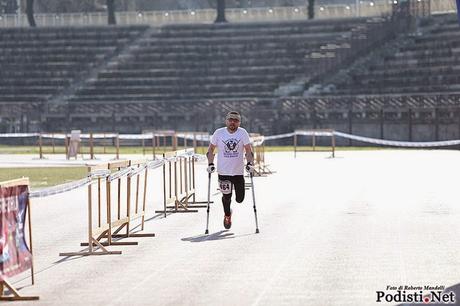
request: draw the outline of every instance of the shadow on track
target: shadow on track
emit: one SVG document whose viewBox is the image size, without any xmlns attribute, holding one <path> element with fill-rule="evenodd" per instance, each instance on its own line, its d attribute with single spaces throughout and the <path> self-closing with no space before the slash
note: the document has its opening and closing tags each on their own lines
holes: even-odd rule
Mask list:
<svg viewBox="0 0 460 306">
<path fill-rule="evenodd" d="M 207 235 L 203 234 L 195 236 L 189 237 L 181 238 L 182 241 L 194 242 L 198 242 L 213 241 L 218 240 L 231 239 L 246 236 L 252 235 L 254 234 L 249 234 L 235 235 L 234 233 L 230 232 L 227 230 L 223 230 Z"/>
<path fill-rule="evenodd" d="M 234 233 L 227 232 L 229 231 L 227 230 L 222 230 L 217 232 L 207 235 L 202 234 L 202 235 L 195 236 L 183 238 L 181 238 L 182 241 L 197 242 L 211 241 L 216 240 L 231 239 L 235 238 Z"/>
</svg>

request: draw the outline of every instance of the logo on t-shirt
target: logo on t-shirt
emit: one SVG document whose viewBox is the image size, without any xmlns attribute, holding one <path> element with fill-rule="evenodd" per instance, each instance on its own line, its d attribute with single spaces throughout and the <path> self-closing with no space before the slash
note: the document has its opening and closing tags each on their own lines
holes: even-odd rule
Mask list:
<svg viewBox="0 0 460 306">
<path fill-rule="evenodd" d="M 230 138 L 223 142 L 225 145 L 224 149 L 225 149 L 224 153 L 224 157 L 238 157 L 239 154 L 238 149 L 238 145 L 241 140 L 238 140 L 234 138 Z"/>
</svg>

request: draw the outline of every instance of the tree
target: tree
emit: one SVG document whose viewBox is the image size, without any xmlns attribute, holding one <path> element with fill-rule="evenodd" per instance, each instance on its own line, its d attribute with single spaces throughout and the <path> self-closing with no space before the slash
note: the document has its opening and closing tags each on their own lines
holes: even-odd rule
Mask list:
<svg viewBox="0 0 460 306">
<path fill-rule="evenodd" d="M 308 0 L 308 19 L 314 19 L 314 10 L 315 0 Z"/>
<path fill-rule="evenodd" d="M 227 21 L 225 17 L 225 0 L 217 0 L 217 16 L 215 22 L 216 23 L 223 23 L 227 22 Z"/>
<path fill-rule="evenodd" d="M 108 24 L 110 25 L 114 25 L 116 24 L 115 11 L 115 0 L 107 0 L 107 6 L 108 20 Z"/>
<path fill-rule="evenodd" d="M 36 27 L 36 23 L 34 17 L 34 12 L 33 8 L 34 4 L 34 0 L 27 0 L 26 3 L 26 13 L 28 21 L 30 27 Z"/>
</svg>

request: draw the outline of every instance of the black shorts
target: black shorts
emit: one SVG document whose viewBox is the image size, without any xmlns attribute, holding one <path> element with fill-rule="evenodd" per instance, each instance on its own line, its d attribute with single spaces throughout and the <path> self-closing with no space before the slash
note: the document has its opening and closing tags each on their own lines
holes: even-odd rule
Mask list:
<svg viewBox="0 0 460 306">
<path fill-rule="evenodd" d="M 240 203 L 244 200 L 245 194 L 245 183 L 244 176 L 242 175 L 229 176 L 223 175 L 218 175 L 219 185 L 224 196 L 225 197 L 231 197 L 233 187 L 235 190 L 236 200 L 239 204 Z M 226 181 L 230 182 L 232 186 L 229 186 L 230 188 L 229 192 L 225 192 L 225 190 L 222 190 L 221 182 L 225 182 Z"/>
</svg>

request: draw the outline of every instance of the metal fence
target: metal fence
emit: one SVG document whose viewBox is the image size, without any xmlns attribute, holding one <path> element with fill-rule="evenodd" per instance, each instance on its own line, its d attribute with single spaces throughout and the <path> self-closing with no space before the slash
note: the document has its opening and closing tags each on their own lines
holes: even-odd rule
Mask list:
<svg viewBox="0 0 460 306">
<path fill-rule="evenodd" d="M 142 24 L 157 25 L 184 23 L 212 23 L 216 17 L 216 11 L 213 9 L 194 10 L 156 11 L 130 12 L 116 12 L 117 23 L 121 25 Z M 315 8 L 315 19 L 352 17 L 367 16 L 380 16 L 390 14 L 393 6 L 401 0 L 356 0 L 354 5 L 345 4 L 341 5 L 317 5 Z M 307 6 L 297 7 L 277 7 L 234 9 L 227 9 L 226 13 L 228 21 L 233 22 L 246 22 L 269 21 L 292 20 L 304 20 L 308 18 Z M 95 12 L 93 13 L 40 14 L 35 14 L 36 22 L 38 26 L 68 26 L 91 25 L 103 25 L 107 24 L 107 16 L 106 12 Z M 456 7 L 455 0 L 417 0 L 417 2 L 430 1 L 431 13 L 456 12 Z M 0 27 L 9 27 L 28 26 L 27 19 L 25 14 L 0 15 Z"/>
<path fill-rule="evenodd" d="M 184 23 L 212 23 L 216 17 L 216 11 L 212 9 L 194 10 L 153 11 L 133 12 L 116 12 L 117 23 L 121 25 L 142 24 L 157 25 Z M 315 14 L 315 19 L 375 16 L 387 15 L 391 13 L 393 5 L 397 4 L 399 0 L 356 0 L 354 5 L 347 4 L 329 5 L 316 5 Z M 227 19 L 231 22 L 247 22 L 293 20 L 304 20 L 308 18 L 307 6 L 297 7 L 275 7 L 236 9 L 226 9 Z M 35 14 L 37 26 L 107 25 L 107 12 L 95 12 L 93 13 L 39 14 Z M 456 12 L 456 0 L 417 0 L 417 2 L 429 1 L 431 14 L 448 13 Z M 13 14 L 9 15 L 0 15 L 0 27 L 8 27 L 29 26 L 25 14 Z"/>
</svg>

